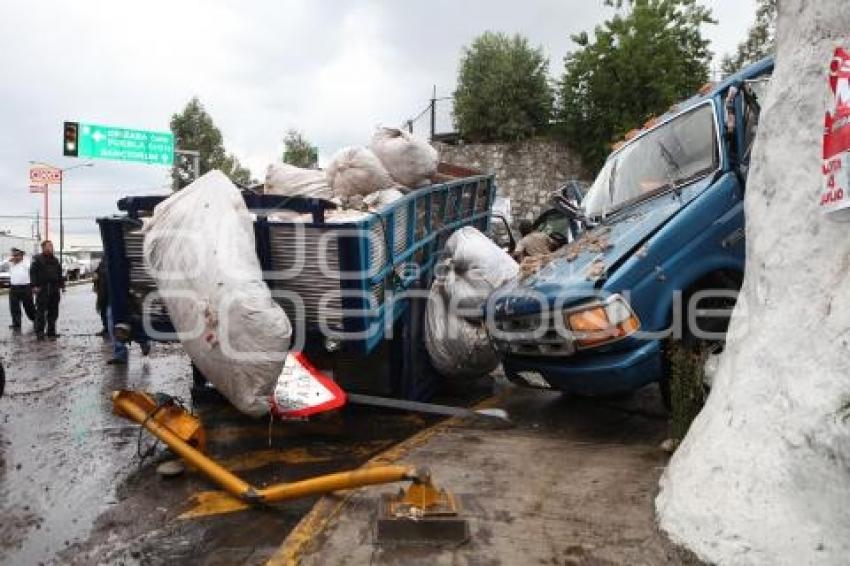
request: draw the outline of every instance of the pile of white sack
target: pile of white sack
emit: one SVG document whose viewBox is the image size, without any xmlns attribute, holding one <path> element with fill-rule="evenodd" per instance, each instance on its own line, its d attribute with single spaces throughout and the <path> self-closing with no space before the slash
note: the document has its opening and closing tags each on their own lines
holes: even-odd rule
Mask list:
<svg viewBox="0 0 850 566">
<path fill-rule="evenodd" d="M 491 292 L 518 277 L 519 265 L 503 250 L 475 228 L 465 227 L 453 233 L 446 243 L 444 258 L 437 268 L 437 275 L 429 294 L 426 311 L 426 347 L 433 365 L 440 373 L 448 377 L 477 377 L 488 373 L 498 366 L 501 357 L 491 345 L 481 314 L 482 308 Z"/>
<path fill-rule="evenodd" d="M 151 219 L 145 224 L 144 257 L 180 340 L 195 365 L 236 408 L 249 415 L 259 416 L 269 412 L 269 400 L 284 364 L 292 332 L 290 322 L 284 312 L 272 298 L 264 281 L 256 253 L 253 221 L 240 192 L 222 172 L 216 170 L 208 173 L 158 205 Z"/>
<path fill-rule="evenodd" d="M 273 164 L 268 167 L 264 189 L 267 194 L 324 198 L 330 200 L 337 200 L 345 204 L 353 197 L 364 197 L 380 191 L 394 190 L 404 192 L 430 183 L 437 171 L 438 153 L 431 145 L 401 130 L 393 128 L 378 128 L 368 147 L 346 147 L 337 152 L 325 170 L 301 169 L 287 164 Z"/>
</svg>

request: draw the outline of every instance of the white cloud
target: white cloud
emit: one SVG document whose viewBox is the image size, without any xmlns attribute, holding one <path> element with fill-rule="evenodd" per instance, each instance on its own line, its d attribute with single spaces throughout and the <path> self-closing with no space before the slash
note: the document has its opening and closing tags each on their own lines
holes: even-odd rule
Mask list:
<svg viewBox="0 0 850 566">
<path fill-rule="evenodd" d="M 599 1 L 530 0 L 521 4 L 507 0 L 404 2 L 260 1 L 248 3 L 197 0 L 136 2 L 43 0 L 38 2 L 3 2 L 0 11 L 0 227 L 28 233 L 29 224 L 1 216 L 33 214 L 40 206 L 40 198 L 26 191 L 27 160 L 38 159 L 65 166 L 79 162 L 61 157 L 61 122 L 70 119 L 145 129 L 167 129 L 170 116 L 197 94 L 224 134 L 226 145 L 261 178 L 268 162 L 280 156 L 285 129 L 300 128 L 318 147 L 325 162 L 341 146 L 366 142 L 376 124 L 399 124 L 426 106 L 434 84 L 441 96 L 452 93 L 461 48 L 484 30 L 524 33 L 550 56 L 552 76 L 559 76 L 571 33 L 590 29 L 612 12 Z M 113 213 L 118 196 L 160 190 L 169 183 L 166 169 L 99 160 L 95 167 L 69 173 L 65 189 L 65 214 L 70 217 L 65 230 L 69 241 L 97 236 L 92 216 Z M 719 54 L 732 50 L 753 18 L 753 0 L 705 0 L 722 24 L 705 29 Z"/>
</svg>

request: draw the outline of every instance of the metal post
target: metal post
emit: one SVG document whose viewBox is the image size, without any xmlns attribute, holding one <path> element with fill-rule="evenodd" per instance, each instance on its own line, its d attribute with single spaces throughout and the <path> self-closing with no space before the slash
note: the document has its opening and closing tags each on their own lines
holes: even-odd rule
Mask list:
<svg viewBox="0 0 850 566">
<path fill-rule="evenodd" d="M 63 207 L 63 190 L 64 170 L 60 170 L 59 193 L 60 191 L 59 213 L 60 231 L 59 235 L 60 239 L 60 266 L 64 267 L 64 230 Z"/>
<path fill-rule="evenodd" d="M 435 135 L 436 125 L 436 85 L 434 85 L 432 97 L 431 102 L 430 139 L 433 140 Z"/>
<path fill-rule="evenodd" d="M 45 184 L 43 189 L 44 199 L 44 240 L 49 239 L 49 184 Z"/>
</svg>

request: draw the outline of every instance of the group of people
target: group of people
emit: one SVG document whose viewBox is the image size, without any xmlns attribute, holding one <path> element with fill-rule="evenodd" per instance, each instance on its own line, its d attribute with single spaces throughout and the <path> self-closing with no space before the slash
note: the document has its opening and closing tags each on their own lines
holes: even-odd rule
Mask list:
<svg viewBox="0 0 850 566">
<path fill-rule="evenodd" d="M 12 322 L 10 328 L 14 331 L 21 331 L 23 315 L 34 323 L 34 330 L 38 340 L 55 339 L 59 336 L 56 330 L 61 294 L 65 289 L 65 281 L 60 262 L 54 254 L 53 244 L 49 239 L 41 243 L 41 253 L 36 255 L 29 262 L 24 251 L 17 248 L 11 248 L 11 257 L 3 263 L 8 267 L 10 278 L 9 302 Z M 112 356 L 108 363 L 114 365 L 126 365 L 128 360 L 128 344 L 116 337 L 115 325 L 110 304 L 110 292 L 105 260 L 102 259 L 94 275 L 94 289 L 97 294 L 96 309 L 100 315 L 103 329 L 97 334 L 112 341 Z M 145 337 L 136 337 L 143 355 L 147 356 L 151 350 L 150 341 Z"/>
<path fill-rule="evenodd" d="M 66 288 L 61 264 L 54 254 L 53 244 L 49 239 L 41 243 L 41 253 L 34 256 L 31 262 L 26 259 L 24 251 L 16 248 L 11 248 L 11 256 L 7 262 L 10 275 L 10 286 L 9 299 L 12 322 L 10 326 L 13 330 L 20 330 L 22 326 L 22 315 L 25 314 L 29 320 L 33 321 L 35 333 L 38 340 L 57 338 L 56 323 L 58 317 L 61 294 Z"/>
</svg>

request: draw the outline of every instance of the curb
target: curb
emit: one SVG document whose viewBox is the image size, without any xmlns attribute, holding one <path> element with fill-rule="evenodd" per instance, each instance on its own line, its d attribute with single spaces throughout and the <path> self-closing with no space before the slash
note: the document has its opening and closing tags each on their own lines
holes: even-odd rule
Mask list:
<svg viewBox="0 0 850 566">
<path fill-rule="evenodd" d="M 303 554 L 316 539 L 340 513 L 350 499 L 359 490 L 349 490 L 323 496 L 289 533 L 279 548 L 266 562 L 266 566 L 293 566 L 298 565 Z M 415 449 L 421 446 L 446 429 L 460 424 L 464 419 L 460 417 L 452 417 L 422 430 L 408 438 L 380 453 L 365 463 L 361 468 L 392 464 L 402 459 Z M 474 409 L 491 408 L 501 396 L 491 396 L 473 406 Z"/>
</svg>

